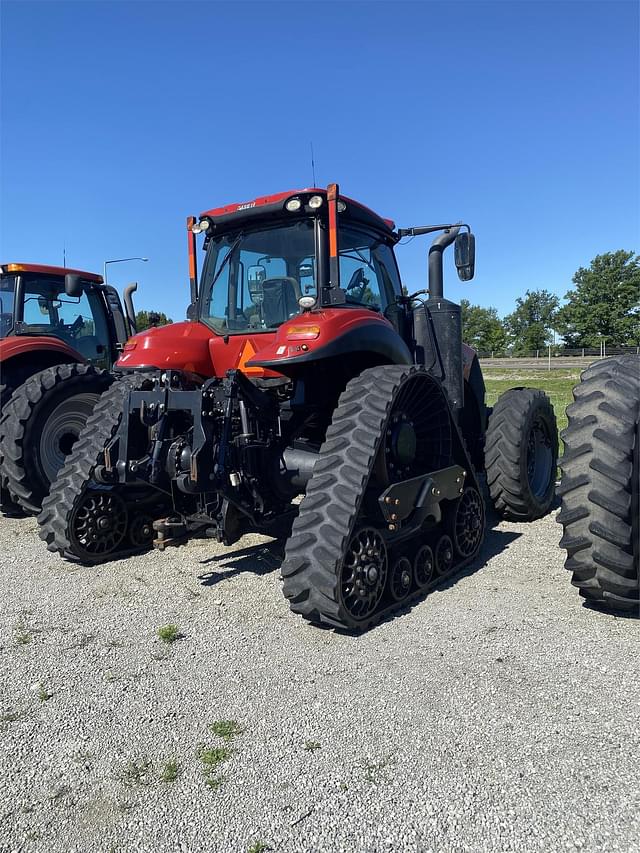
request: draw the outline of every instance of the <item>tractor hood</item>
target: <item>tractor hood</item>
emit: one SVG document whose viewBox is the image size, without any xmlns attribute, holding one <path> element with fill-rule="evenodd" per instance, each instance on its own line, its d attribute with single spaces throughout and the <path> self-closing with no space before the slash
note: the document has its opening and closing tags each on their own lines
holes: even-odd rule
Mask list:
<svg viewBox="0 0 640 853">
<path fill-rule="evenodd" d="M 246 373 L 258 376 L 275 376 L 276 374 L 257 366 L 247 366 L 247 362 L 262 349 L 271 345 L 275 337 L 274 333 L 221 336 L 215 333 L 203 323 L 194 321 L 185 321 L 165 326 L 152 328 L 138 334 L 129 339 L 115 367 L 120 370 L 165 369 L 181 370 L 198 374 L 204 378 L 223 377 L 229 369 L 239 369 Z"/>
</svg>

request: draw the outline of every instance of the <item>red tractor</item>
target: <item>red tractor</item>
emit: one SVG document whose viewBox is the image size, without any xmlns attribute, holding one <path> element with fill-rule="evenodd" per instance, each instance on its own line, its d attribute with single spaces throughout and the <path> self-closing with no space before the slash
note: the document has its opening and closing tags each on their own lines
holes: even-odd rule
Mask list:
<svg viewBox="0 0 640 853">
<path fill-rule="evenodd" d="M 475 240 L 467 225 L 457 224 L 400 229 L 332 186 L 277 194 L 211 210 L 188 222 L 191 292 L 188 321 L 139 335 L 128 343 L 115 369 L 122 375 L 102 397 L 45 503 L 38 522 L 49 549 L 86 565 L 205 534 L 229 545 L 250 530 L 288 538 L 281 576 L 291 609 L 313 622 L 348 629 L 364 629 L 434 586 L 477 556 L 485 529 L 485 508 L 479 478 L 486 471 L 492 501 L 503 517 L 530 520 L 545 514 L 553 500 L 558 436 L 552 407 L 543 392 L 523 388 L 506 392 L 491 414 L 485 406 L 485 387 L 476 354 L 462 343 L 460 307 L 443 297 L 443 252 L 455 241 L 455 265 L 463 282 L 474 277 Z M 442 231 L 429 250 L 429 289 L 409 295 L 400 280 L 393 249 L 402 237 Z M 196 233 L 204 236 L 205 261 L 199 281 L 196 270 Z"/>
<path fill-rule="evenodd" d="M 99 275 L 60 267 L 12 263 L 0 267 L 0 403 L 2 414 L 0 425 L 0 473 L 2 485 L 2 504 L 5 511 L 39 512 L 42 500 L 91 412 L 96 401 L 113 380 L 108 372 L 120 354 L 128 337 L 136 331 L 131 296 L 135 284 L 126 289 L 124 300 L 128 310 L 125 316 L 117 291 L 104 283 Z"/>
</svg>

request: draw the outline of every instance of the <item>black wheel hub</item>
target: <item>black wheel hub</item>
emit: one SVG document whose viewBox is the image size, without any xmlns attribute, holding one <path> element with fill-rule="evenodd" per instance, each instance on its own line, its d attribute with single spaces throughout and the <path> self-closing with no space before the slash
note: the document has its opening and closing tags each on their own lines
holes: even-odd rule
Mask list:
<svg viewBox="0 0 640 853">
<path fill-rule="evenodd" d="M 541 418 L 536 418 L 530 431 L 527 444 L 527 476 L 530 489 L 535 498 L 543 499 L 548 491 L 550 480 L 554 472 L 552 471 L 553 457 L 550 434 L 546 422 Z"/>
<path fill-rule="evenodd" d="M 77 550 L 85 552 L 88 558 L 108 554 L 116 549 L 123 540 L 127 530 L 127 511 L 125 503 L 120 496 L 113 492 L 88 492 L 75 512 L 70 527 L 70 537 Z"/>
<path fill-rule="evenodd" d="M 454 538 L 456 550 L 464 559 L 473 555 L 481 544 L 484 528 L 484 506 L 481 496 L 474 487 L 467 487 L 457 503 L 454 524 Z"/>
<path fill-rule="evenodd" d="M 138 514 L 130 521 L 128 533 L 132 546 L 141 548 L 148 547 L 152 544 L 154 534 L 153 527 L 153 521 L 151 517 L 145 514 Z"/>
<path fill-rule="evenodd" d="M 452 540 L 448 535 L 444 535 L 439 540 L 436 546 L 435 553 L 435 562 L 436 570 L 439 575 L 444 575 L 452 568 L 453 564 L 454 550 Z"/>
<path fill-rule="evenodd" d="M 395 563 L 392 568 L 390 576 L 390 591 L 392 596 L 395 601 L 400 601 L 407 597 L 410 592 L 413 574 L 411 562 L 405 557 L 401 557 Z"/>
<path fill-rule="evenodd" d="M 419 588 L 423 588 L 427 586 L 433 578 L 434 572 L 434 557 L 433 552 L 430 546 L 424 545 L 418 551 L 414 559 L 414 577 L 416 584 Z"/>
<path fill-rule="evenodd" d="M 382 596 L 387 578 L 387 555 L 385 543 L 379 533 L 373 528 L 364 528 L 353 534 L 346 551 L 341 574 L 341 591 L 343 604 L 354 619 L 363 619 L 372 613 Z"/>
</svg>

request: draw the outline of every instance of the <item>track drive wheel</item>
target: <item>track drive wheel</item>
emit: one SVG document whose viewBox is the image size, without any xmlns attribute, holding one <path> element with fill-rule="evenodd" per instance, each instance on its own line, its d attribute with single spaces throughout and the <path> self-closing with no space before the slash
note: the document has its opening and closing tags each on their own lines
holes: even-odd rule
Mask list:
<svg viewBox="0 0 640 853">
<path fill-rule="evenodd" d="M 287 544 L 282 570 L 284 595 L 289 599 L 291 609 L 311 621 L 350 630 L 367 629 L 405 597 L 405 580 L 409 579 L 408 593 L 414 590 L 412 560 L 398 561 L 398 555 L 389 555 L 389 581 L 381 592 L 381 561 L 375 563 L 376 573 L 368 575 L 367 555 L 358 576 L 353 554 L 362 527 L 368 530 L 372 545 L 362 546 L 363 551 L 381 552 L 384 543 L 388 553 L 392 545 L 391 534 L 377 503 L 377 498 L 388 484 L 451 465 L 452 451 L 451 421 L 445 396 L 439 384 L 421 367 L 407 365 L 391 365 L 368 369 L 349 382 L 339 400 Z M 362 606 L 353 592 L 358 577 L 365 585 L 367 607 Z M 375 594 L 371 593 L 371 584 L 375 584 Z"/>
<path fill-rule="evenodd" d="M 560 462 L 562 473 L 560 486 L 561 508 L 556 520 L 564 526 L 560 546 L 568 552 L 564 567 L 572 573 L 572 583 L 587 601 L 617 611 L 640 614 L 640 356 L 629 355 L 601 360 L 582 373 L 581 381 L 573 390 L 574 402 L 567 407 L 568 425 L 562 434 L 566 450 Z"/>
<path fill-rule="evenodd" d="M 104 449 L 114 435 L 122 418 L 124 398 L 128 390 L 151 388 L 153 379 L 147 374 L 135 373 L 126 375 L 114 382 L 98 401 L 92 414 L 74 446 L 43 504 L 38 520 L 40 527 L 40 537 L 46 542 L 48 550 L 59 553 L 67 559 L 85 564 L 92 564 L 147 549 L 151 544 L 151 537 L 146 535 L 144 522 L 139 523 L 139 500 L 133 501 L 130 508 L 126 501 L 129 491 L 117 485 L 111 486 L 98 485 L 93 480 L 95 469 L 104 464 Z M 139 439 L 146 442 L 146 430 Z M 136 489 L 138 499 L 141 493 Z"/>
<path fill-rule="evenodd" d="M 53 482 L 90 416 L 99 397 L 111 385 L 113 378 L 109 373 L 87 364 L 59 364 L 36 373 L 16 389 L 5 409 L 2 422 L 0 453 L 3 474 L 10 497 L 27 513 L 37 514 Z"/>
<path fill-rule="evenodd" d="M 535 389 L 517 388 L 506 391 L 500 396 L 489 419 L 485 447 L 485 466 L 490 495 L 497 512 L 505 518 L 514 521 L 530 521 L 543 516 L 550 510 L 553 501 L 556 474 L 558 437 L 555 416 L 550 400 L 544 392 Z"/>
</svg>

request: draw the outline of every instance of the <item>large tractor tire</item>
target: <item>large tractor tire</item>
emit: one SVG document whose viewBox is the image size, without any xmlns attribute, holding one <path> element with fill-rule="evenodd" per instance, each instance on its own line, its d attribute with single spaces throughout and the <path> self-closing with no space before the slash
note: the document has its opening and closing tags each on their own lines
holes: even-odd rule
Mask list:
<svg viewBox="0 0 640 853">
<path fill-rule="evenodd" d="M 43 370 L 32 376 L 15 390 L 3 414 L 0 442 L 0 457 L 2 464 L 3 493 L 5 485 L 11 499 L 28 513 L 37 514 L 53 482 L 90 416 L 99 397 L 113 381 L 110 374 L 87 364 L 61 364 Z"/>
<path fill-rule="evenodd" d="M 459 499 L 450 502 L 440 524 L 427 526 L 408 539 L 394 534 L 379 510 L 378 498 L 387 485 L 464 462 L 455 459 L 454 432 L 444 392 L 427 372 L 415 366 L 385 366 L 368 369 L 348 383 L 338 402 L 289 539 L 282 568 L 283 590 L 292 611 L 315 623 L 348 630 L 364 630 L 455 573 L 479 552 L 484 533 L 484 507 L 480 494 L 468 479 Z"/>
<path fill-rule="evenodd" d="M 104 450 L 116 432 L 123 416 L 123 402 L 129 390 L 147 390 L 153 386 L 153 379 L 146 373 L 132 373 L 119 378 L 101 397 L 72 451 L 42 504 L 42 511 L 38 517 L 40 537 L 45 541 L 49 551 L 59 554 L 69 560 L 89 565 L 141 552 L 151 547 L 153 538 L 153 520 L 166 511 L 167 498 L 166 493 L 150 489 L 146 483 L 141 489 L 132 484 L 122 487 L 118 484 L 104 485 L 93 480 L 97 468 L 105 463 Z M 141 426 L 140 447 L 147 449 L 148 431 Z M 135 449 L 135 437 L 130 437 L 130 449 Z"/>
<path fill-rule="evenodd" d="M 4 413 L 4 403 L 0 411 L 0 510 L 3 515 L 10 517 L 24 517 L 25 512 L 11 497 L 8 490 L 8 482 L 4 470 L 2 451 L 2 438 L 5 418 Z M 5 398 L 7 403 L 10 398 L 10 395 Z M 6 387 L 2 385 L 2 390 Z"/>
<path fill-rule="evenodd" d="M 580 383 L 573 390 L 574 402 L 567 407 L 568 425 L 562 434 L 566 451 L 560 462 L 562 473 L 560 488 L 561 510 L 556 520 L 564 526 L 560 545 L 568 552 L 564 567 L 572 573 L 572 583 L 588 602 L 616 611 L 640 614 L 640 355 L 630 355 L 606 359 L 592 365 L 582 374 Z"/>
<path fill-rule="evenodd" d="M 485 467 L 489 492 L 496 511 L 507 520 L 524 522 L 537 519 L 549 512 L 554 498 L 558 447 L 558 436 L 555 415 L 550 400 L 544 392 L 535 389 L 518 388 L 507 391 L 500 396 L 489 418 L 485 447 Z"/>
</svg>

